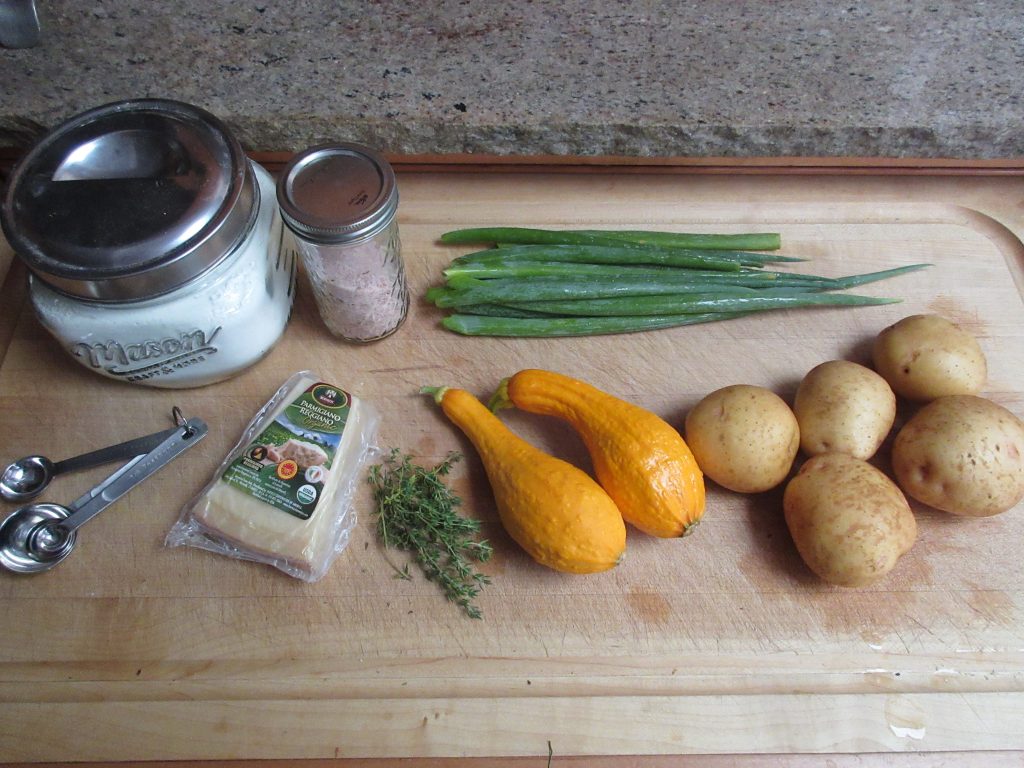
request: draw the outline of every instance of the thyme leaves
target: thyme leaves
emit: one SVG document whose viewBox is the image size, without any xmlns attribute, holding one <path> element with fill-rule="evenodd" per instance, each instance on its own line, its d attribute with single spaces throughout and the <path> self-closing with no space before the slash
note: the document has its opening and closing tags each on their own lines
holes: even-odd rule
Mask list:
<svg viewBox="0 0 1024 768">
<path fill-rule="evenodd" d="M 417 465 L 409 455 L 393 449 L 381 463 L 370 468 L 368 480 L 372 486 L 376 507 L 378 534 L 386 547 L 410 552 L 426 577 L 440 585 L 448 599 L 463 609 L 469 617 L 479 619 L 483 615 L 474 602 L 482 587 L 490 582 L 489 576 L 476 570 L 474 563 L 488 561 L 493 547 L 485 540 L 478 540 L 480 521 L 459 515 L 461 500 L 444 481 L 461 457 L 457 452 L 450 453 L 437 465 L 430 469 Z M 395 568 L 398 578 L 411 579 L 407 566 L 401 570 Z"/>
</svg>

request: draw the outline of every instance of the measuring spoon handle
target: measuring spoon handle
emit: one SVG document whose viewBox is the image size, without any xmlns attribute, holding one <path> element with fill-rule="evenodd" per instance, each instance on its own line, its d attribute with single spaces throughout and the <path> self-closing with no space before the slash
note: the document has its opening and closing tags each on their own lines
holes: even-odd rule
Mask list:
<svg viewBox="0 0 1024 768">
<path fill-rule="evenodd" d="M 176 426 L 162 431 L 130 440 L 54 463 L 53 475 L 86 469 L 148 453 L 169 437 L 178 432 L 181 428 Z"/>
<path fill-rule="evenodd" d="M 179 455 L 200 441 L 209 432 L 206 423 L 200 419 L 189 419 L 182 425 L 171 430 L 170 435 L 144 456 L 138 456 L 127 465 L 69 507 L 70 514 L 59 526 L 69 533 L 74 531 L 163 467 Z"/>
</svg>

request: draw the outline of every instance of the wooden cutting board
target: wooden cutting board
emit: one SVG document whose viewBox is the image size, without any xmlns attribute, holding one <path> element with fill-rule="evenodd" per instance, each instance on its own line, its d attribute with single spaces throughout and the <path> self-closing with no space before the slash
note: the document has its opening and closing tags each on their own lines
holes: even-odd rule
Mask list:
<svg viewBox="0 0 1024 768">
<path fill-rule="evenodd" d="M 707 519 L 691 537 L 666 542 L 630 530 L 626 561 L 606 574 L 575 578 L 534 565 L 501 530 L 479 461 L 469 445 L 417 391 L 422 385 L 455 384 L 486 398 L 502 377 L 529 366 L 573 375 L 649 408 L 679 427 L 688 408 L 717 387 L 740 382 L 765 386 L 790 399 L 803 373 L 829 358 L 865 362 L 872 336 L 906 314 L 938 311 L 976 333 L 991 362 L 987 396 L 1024 416 L 1024 181 L 1017 177 L 586 174 L 519 174 L 507 171 L 480 174 L 400 173 L 400 227 L 412 289 L 419 298 L 459 249 L 437 245 L 438 234 L 458 226 L 489 225 L 781 232 L 785 253 L 811 259 L 795 269 L 833 276 L 928 261 L 933 269 L 862 289 L 865 293 L 902 296 L 903 304 L 850 310 L 798 310 L 646 334 L 558 340 L 465 339 L 438 328 L 439 313 L 418 299 L 400 332 L 376 344 L 355 347 L 327 334 L 303 283 L 287 334 L 269 357 L 231 382 L 177 393 L 106 381 L 78 366 L 41 329 L 24 300 L 23 270 L 15 263 L 1 297 L 0 461 L 35 452 L 61 458 L 165 427 L 173 405 L 210 422 L 208 439 L 85 527 L 74 555 L 49 573 L 29 577 L 0 574 L 0 761 L 156 760 L 515 755 L 556 755 L 1024 750 L 1024 508 L 985 520 L 960 520 L 916 505 L 920 540 L 883 583 L 857 590 L 827 587 L 805 570 L 785 529 L 778 492 L 745 497 L 710 486 Z M 413 453 L 426 465 L 457 449 L 467 454 L 451 480 L 496 547 L 479 622 L 464 618 L 429 581 L 393 578 L 405 555 L 382 551 L 375 534 L 368 489 L 360 490 L 354 538 L 323 581 L 309 586 L 262 566 L 185 548 L 165 549 L 162 540 L 185 502 L 203 486 L 251 416 L 291 373 L 307 367 L 374 402 L 384 415 L 380 444 Z M 518 433 L 563 457 L 590 467 L 577 437 L 553 421 L 508 412 L 501 417 Z M 59 478 L 45 498 L 67 502 L 106 474 L 103 469 Z"/>
</svg>

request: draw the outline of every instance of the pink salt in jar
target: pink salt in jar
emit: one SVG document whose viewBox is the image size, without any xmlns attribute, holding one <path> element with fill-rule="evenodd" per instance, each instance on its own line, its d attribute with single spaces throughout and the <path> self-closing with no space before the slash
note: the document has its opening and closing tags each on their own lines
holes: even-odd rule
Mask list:
<svg viewBox="0 0 1024 768">
<path fill-rule="evenodd" d="M 397 220 L 398 192 L 394 171 L 386 160 L 372 149 L 356 144 L 335 144 L 313 147 L 297 155 L 282 172 L 276 189 L 283 220 L 295 235 L 296 247 L 303 260 L 321 317 L 332 334 L 353 342 L 369 342 L 384 338 L 398 329 L 407 315 L 410 300 L 402 256 Z"/>
</svg>

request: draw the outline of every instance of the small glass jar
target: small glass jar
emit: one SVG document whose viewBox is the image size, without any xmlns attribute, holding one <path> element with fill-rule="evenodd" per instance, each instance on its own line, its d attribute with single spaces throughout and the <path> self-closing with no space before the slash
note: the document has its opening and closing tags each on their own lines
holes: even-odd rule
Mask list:
<svg viewBox="0 0 1024 768">
<path fill-rule="evenodd" d="M 294 253 L 282 248 L 283 229 L 271 175 L 247 158 L 238 143 L 215 117 L 197 107 L 165 100 L 139 100 L 103 106 L 72 119 L 44 137 L 15 168 L 2 213 L 3 228 L 13 248 L 30 269 L 30 297 L 40 322 L 80 364 L 108 378 L 166 388 L 202 386 L 233 376 L 264 357 L 280 338 L 291 312 L 296 269 Z"/>
<path fill-rule="evenodd" d="M 295 235 L 296 246 L 307 272 L 321 317 L 331 333 L 352 342 L 371 342 L 395 333 L 407 316 L 410 302 L 397 223 L 398 192 L 394 171 L 383 157 L 365 146 L 354 144 L 331 144 L 311 148 L 297 155 L 279 176 L 277 198 L 285 222 Z"/>
</svg>

